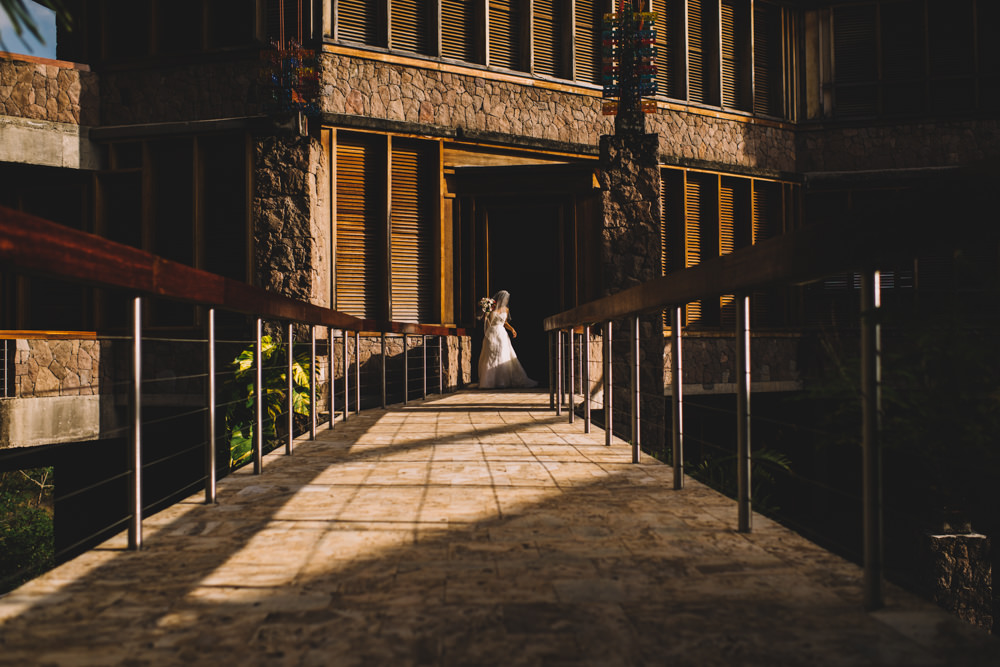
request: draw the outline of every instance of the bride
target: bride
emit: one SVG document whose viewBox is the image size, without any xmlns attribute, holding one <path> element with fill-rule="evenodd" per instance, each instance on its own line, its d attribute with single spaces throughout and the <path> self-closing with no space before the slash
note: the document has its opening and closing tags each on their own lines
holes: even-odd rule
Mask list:
<svg viewBox="0 0 1000 667">
<path fill-rule="evenodd" d="M 494 309 L 485 313 L 483 317 L 485 332 L 482 350 L 478 363 L 479 385 L 481 389 L 516 387 L 535 387 L 537 382 L 529 378 L 518 360 L 505 330 L 510 330 L 512 336 L 516 339 L 517 333 L 507 320 L 509 316 L 508 303 L 510 294 L 502 289 L 493 296 Z"/>
</svg>

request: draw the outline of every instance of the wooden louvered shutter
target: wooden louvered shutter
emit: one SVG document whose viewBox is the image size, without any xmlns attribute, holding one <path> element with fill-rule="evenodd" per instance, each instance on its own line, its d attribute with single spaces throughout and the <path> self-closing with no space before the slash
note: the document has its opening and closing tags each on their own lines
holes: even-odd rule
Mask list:
<svg viewBox="0 0 1000 667">
<path fill-rule="evenodd" d="M 931 111 L 937 113 L 972 110 L 974 106 L 975 90 L 972 74 L 974 69 L 974 17 L 972 0 L 932 0 L 928 6 L 928 29 Z M 992 35 L 990 41 L 996 49 L 996 36 Z"/>
<path fill-rule="evenodd" d="M 562 36 L 559 18 L 556 13 L 557 0 L 534 0 L 533 5 L 534 64 L 533 69 L 534 73 L 557 77 L 563 77 L 564 73 L 562 65 Z"/>
<path fill-rule="evenodd" d="M 722 105 L 727 108 L 744 110 L 748 108 L 748 81 L 746 44 L 749 31 L 746 0 L 722 0 L 720 17 L 721 27 L 722 83 Z"/>
<path fill-rule="evenodd" d="M 340 40 L 358 42 L 368 45 L 378 45 L 378 21 L 379 13 L 376 0 L 338 0 L 338 36 Z"/>
<path fill-rule="evenodd" d="M 754 113 L 775 116 L 782 115 L 783 105 L 783 72 L 781 14 L 781 9 L 777 6 L 755 1 L 754 10 Z"/>
<path fill-rule="evenodd" d="M 375 193 L 368 190 L 376 182 L 371 173 L 374 162 L 373 146 L 358 140 L 340 140 L 336 150 L 336 188 L 337 192 L 336 211 L 336 310 L 360 317 L 373 317 L 377 315 L 378 258 L 378 235 L 373 214 L 372 198 Z"/>
<path fill-rule="evenodd" d="M 521 69 L 520 57 L 521 41 L 520 37 L 521 25 L 519 7 L 519 0 L 490 0 L 489 5 L 489 56 L 491 65 L 511 69 Z"/>
<path fill-rule="evenodd" d="M 883 111 L 888 114 L 915 113 L 922 111 L 924 106 L 924 36 L 923 3 L 910 0 L 906 2 L 887 3 L 882 5 L 880 23 L 882 55 L 883 101 Z"/>
<path fill-rule="evenodd" d="M 869 5 L 838 7 L 833 9 L 834 53 L 834 97 L 835 113 L 840 116 L 872 115 L 876 110 L 876 90 L 877 70 L 875 6 Z"/>
<path fill-rule="evenodd" d="M 751 242 L 755 244 L 761 241 L 772 237 L 781 232 L 781 199 L 782 193 L 780 185 L 764 181 L 754 180 L 752 185 L 751 206 Z M 764 326 L 771 324 L 770 317 L 770 305 L 771 295 L 766 292 L 755 292 L 752 298 L 751 309 L 752 325 L 757 326 Z"/>
<path fill-rule="evenodd" d="M 737 211 L 738 201 L 736 184 L 730 179 L 722 178 L 719 185 L 719 211 L 718 252 L 720 256 L 732 253 L 736 247 L 737 221 L 738 216 Z M 735 295 L 727 294 L 719 297 L 720 313 L 720 322 L 722 326 L 731 327 L 735 326 L 736 319 L 735 312 Z"/>
<path fill-rule="evenodd" d="M 688 173 L 684 186 L 684 250 L 683 265 L 685 269 L 699 264 L 702 259 L 703 199 L 706 190 L 704 182 L 699 178 Z M 685 306 L 684 319 L 685 326 L 700 323 L 702 316 L 702 301 L 698 300 L 689 303 Z"/>
<path fill-rule="evenodd" d="M 602 18 L 598 11 L 599 0 L 578 0 L 575 4 L 574 31 L 575 67 L 574 80 L 583 82 L 597 84 L 601 83 L 602 51 L 600 38 L 601 32 L 601 22 Z"/>
<path fill-rule="evenodd" d="M 419 0 L 391 0 L 391 32 L 390 36 L 392 48 L 424 54 L 431 53 L 430 36 L 428 26 L 428 15 L 423 3 Z"/>
<path fill-rule="evenodd" d="M 977 25 L 979 33 L 977 42 L 979 46 L 978 63 L 980 77 L 978 106 L 979 110 L 996 109 L 1000 104 L 1000 50 L 996 46 L 996 35 L 1000 34 L 1000 2 L 980 2 L 977 6 Z"/>
<path fill-rule="evenodd" d="M 683 26 L 683 0 L 652 0 L 651 7 L 656 14 L 656 57 L 658 89 L 659 94 L 673 98 L 682 99 L 686 96 L 685 85 L 685 73 L 683 67 L 684 54 L 681 48 L 683 44 L 683 33 L 677 29 Z"/>
<path fill-rule="evenodd" d="M 441 7 L 441 24 L 442 56 L 473 63 L 476 59 L 473 37 L 476 33 L 474 24 L 475 16 L 474 0 L 442 0 Z"/>
<path fill-rule="evenodd" d="M 688 91 L 689 101 L 700 103 L 708 103 L 706 68 L 711 60 L 706 52 L 709 47 L 705 39 L 704 13 L 703 0 L 688 0 Z"/>
<path fill-rule="evenodd" d="M 392 148 L 391 173 L 391 318 L 396 321 L 415 322 L 428 322 L 432 293 L 431 264 L 431 224 L 427 214 L 426 196 L 422 185 L 422 152 L 418 144 L 394 140 Z"/>
</svg>

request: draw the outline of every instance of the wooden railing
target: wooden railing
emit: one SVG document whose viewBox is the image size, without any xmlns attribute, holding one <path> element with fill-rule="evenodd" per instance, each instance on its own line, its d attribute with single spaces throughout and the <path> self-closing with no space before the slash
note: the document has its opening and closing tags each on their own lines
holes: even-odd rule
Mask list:
<svg viewBox="0 0 1000 667">
<path fill-rule="evenodd" d="M 254 430 L 253 462 L 255 474 L 262 473 L 263 430 L 262 322 L 286 322 L 288 341 L 294 341 L 294 326 L 306 325 L 311 333 L 310 374 L 310 438 L 316 437 L 316 327 L 327 327 L 331 362 L 329 427 L 333 429 L 335 412 L 333 382 L 334 328 L 343 334 L 343 419 L 347 419 L 351 410 L 349 333 L 355 334 L 354 413 L 360 412 L 360 337 L 363 332 L 379 334 L 382 348 L 382 406 L 386 404 L 386 337 L 390 334 L 403 335 L 404 386 L 403 401 L 410 395 L 408 337 L 418 336 L 424 339 L 423 392 L 426 397 L 429 377 L 426 353 L 428 336 L 438 338 L 438 388 L 444 392 L 443 369 L 444 337 L 467 335 L 465 330 L 457 327 L 365 319 L 287 297 L 153 255 L 148 252 L 0 206 L 0 267 L 12 274 L 37 275 L 83 285 L 117 290 L 132 295 L 130 411 L 130 458 L 129 547 L 141 548 L 143 510 L 142 487 L 142 379 L 143 299 L 148 297 L 184 302 L 206 308 L 207 377 L 206 407 L 205 502 L 214 502 L 216 490 L 216 362 L 215 311 L 235 312 L 257 318 L 254 348 L 256 420 Z M 290 455 L 294 436 L 291 344 L 288 348 L 288 437 L 285 448 Z M 16 331 L 3 331 L 4 337 L 20 337 Z M 94 337 L 89 332 L 80 337 Z"/>
</svg>

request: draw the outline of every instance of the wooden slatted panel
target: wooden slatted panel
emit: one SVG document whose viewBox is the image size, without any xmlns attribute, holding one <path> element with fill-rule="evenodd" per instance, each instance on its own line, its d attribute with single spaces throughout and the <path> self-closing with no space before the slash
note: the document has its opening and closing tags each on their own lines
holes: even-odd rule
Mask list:
<svg viewBox="0 0 1000 667">
<path fill-rule="evenodd" d="M 723 107 L 738 109 L 745 109 L 747 105 L 745 99 L 746 81 L 743 45 L 745 37 L 749 32 L 749 27 L 746 23 L 743 0 L 724 0 L 721 5 L 722 93 Z"/>
<path fill-rule="evenodd" d="M 684 229 L 684 256 L 683 267 L 687 268 L 700 263 L 702 256 L 702 199 L 705 194 L 704 182 L 688 174 L 684 186 L 684 208 L 685 212 Z M 700 322 L 702 317 L 702 302 L 698 300 L 687 304 L 685 308 L 685 326 Z"/>
<path fill-rule="evenodd" d="M 928 4 L 928 27 L 929 65 L 931 78 L 930 93 L 931 111 L 937 113 L 973 110 L 975 103 L 975 84 L 972 74 L 974 70 L 974 37 L 975 23 L 972 0 L 951 0 L 944 2 L 939 0 Z M 996 38 L 995 34 L 988 42 L 995 44 Z"/>
<path fill-rule="evenodd" d="M 370 175 L 373 158 L 373 150 L 371 146 L 360 141 L 339 141 L 336 151 L 336 170 L 337 192 L 336 211 L 337 235 L 336 258 L 336 310 L 359 317 L 375 317 L 377 305 L 378 257 L 378 235 L 374 229 L 376 221 L 372 219 L 371 195 L 368 191 L 369 185 L 376 182 Z"/>
<path fill-rule="evenodd" d="M 340 40 L 358 42 L 369 45 L 377 45 L 377 21 L 378 15 L 377 4 L 376 0 L 338 0 L 338 35 Z"/>
<path fill-rule="evenodd" d="M 777 6 L 755 1 L 754 9 L 754 113 L 777 116 L 782 114 L 783 84 L 782 38 L 781 33 L 781 9 Z"/>
<path fill-rule="evenodd" d="M 676 25 L 682 20 L 683 14 L 678 12 L 678 3 L 674 0 L 652 0 L 651 7 L 652 11 L 656 12 L 656 41 L 657 51 L 656 56 L 658 91 L 662 95 L 680 99 L 683 95 L 683 86 L 679 79 L 672 49 Z"/>
<path fill-rule="evenodd" d="M 719 192 L 719 255 L 731 254 L 735 249 L 736 243 L 737 197 L 735 184 L 730 179 L 720 179 Z M 735 295 L 728 294 L 720 296 L 720 321 L 722 326 L 732 328 L 735 324 Z"/>
<path fill-rule="evenodd" d="M 872 114 L 876 111 L 877 47 L 875 6 L 871 4 L 854 6 L 837 7 L 833 9 L 834 53 L 835 114 L 842 116 Z"/>
<path fill-rule="evenodd" d="M 429 318 L 432 292 L 430 251 L 431 233 L 430 222 L 426 214 L 427 208 L 421 193 L 421 151 L 418 145 L 394 141 L 391 162 L 391 318 L 396 321 L 413 322 L 424 322 Z"/>
<path fill-rule="evenodd" d="M 392 48 L 425 54 L 430 52 L 430 37 L 427 22 L 427 12 L 422 0 L 392 0 L 391 7 L 391 32 Z"/>
<path fill-rule="evenodd" d="M 575 80 L 595 84 L 601 83 L 602 52 L 600 39 L 601 31 L 601 14 L 597 11 L 601 1 L 589 0 L 577 0 L 575 5 L 574 30 L 575 52 Z"/>
<path fill-rule="evenodd" d="M 923 3 L 914 0 L 904 2 L 884 3 L 881 8 L 880 24 L 882 59 L 882 76 L 884 81 L 883 110 L 887 113 L 916 113 L 922 111 L 924 106 L 924 38 Z"/>
<path fill-rule="evenodd" d="M 996 49 L 995 38 L 1000 32 L 1000 3 L 994 2 L 980 2 L 977 6 L 977 26 L 979 31 L 978 40 L 979 49 L 978 58 L 978 65 L 980 76 L 978 108 L 983 109 L 994 109 L 1000 106 L 1000 49 Z"/>
<path fill-rule="evenodd" d="M 703 18 L 703 0 L 688 0 L 688 99 L 693 102 L 706 103 L 706 86 L 705 65 L 706 67 Z"/>
<path fill-rule="evenodd" d="M 554 0 L 534 0 L 533 4 L 534 40 L 534 73 L 557 77 L 564 77 L 562 62 L 562 38 L 559 18 L 557 14 L 558 1 Z"/>
<path fill-rule="evenodd" d="M 476 33 L 474 28 L 474 0 L 442 0 L 441 7 L 441 25 L 442 55 L 448 58 L 470 62 L 475 61 L 475 55 L 473 37 Z"/>
<path fill-rule="evenodd" d="M 490 0 L 489 5 L 489 42 L 490 65 L 512 69 L 520 69 L 520 33 L 521 27 L 519 5 L 518 0 Z"/>
<path fill-rule="evenodd" d="M 780 232 L 781 226 L 781 185 L 764 181 L 755 180 L 752 185 L 751 206 L 751 242 L 754 244 L 771 237 Z M 753 326 L 766 326 L 772 323 L 770 302 L 772 295 L 765 292 L 754 292 L 751 301 L 751 317 Z"/>
</svg>

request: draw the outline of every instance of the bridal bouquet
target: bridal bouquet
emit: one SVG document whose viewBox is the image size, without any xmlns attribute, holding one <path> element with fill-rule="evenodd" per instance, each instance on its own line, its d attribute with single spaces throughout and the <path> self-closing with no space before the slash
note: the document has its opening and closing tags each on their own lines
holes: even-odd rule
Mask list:
<svg viewBox="0 0 1000 667">
<path fill-rule="evenodd" d="M 479 300 L 479 308 L 481 312 L 481 315 L 485 315 L 490 312 L 494 310 L 496 304 L 494 299 L 487 297 L 485 297 Z"/>
</svg>

